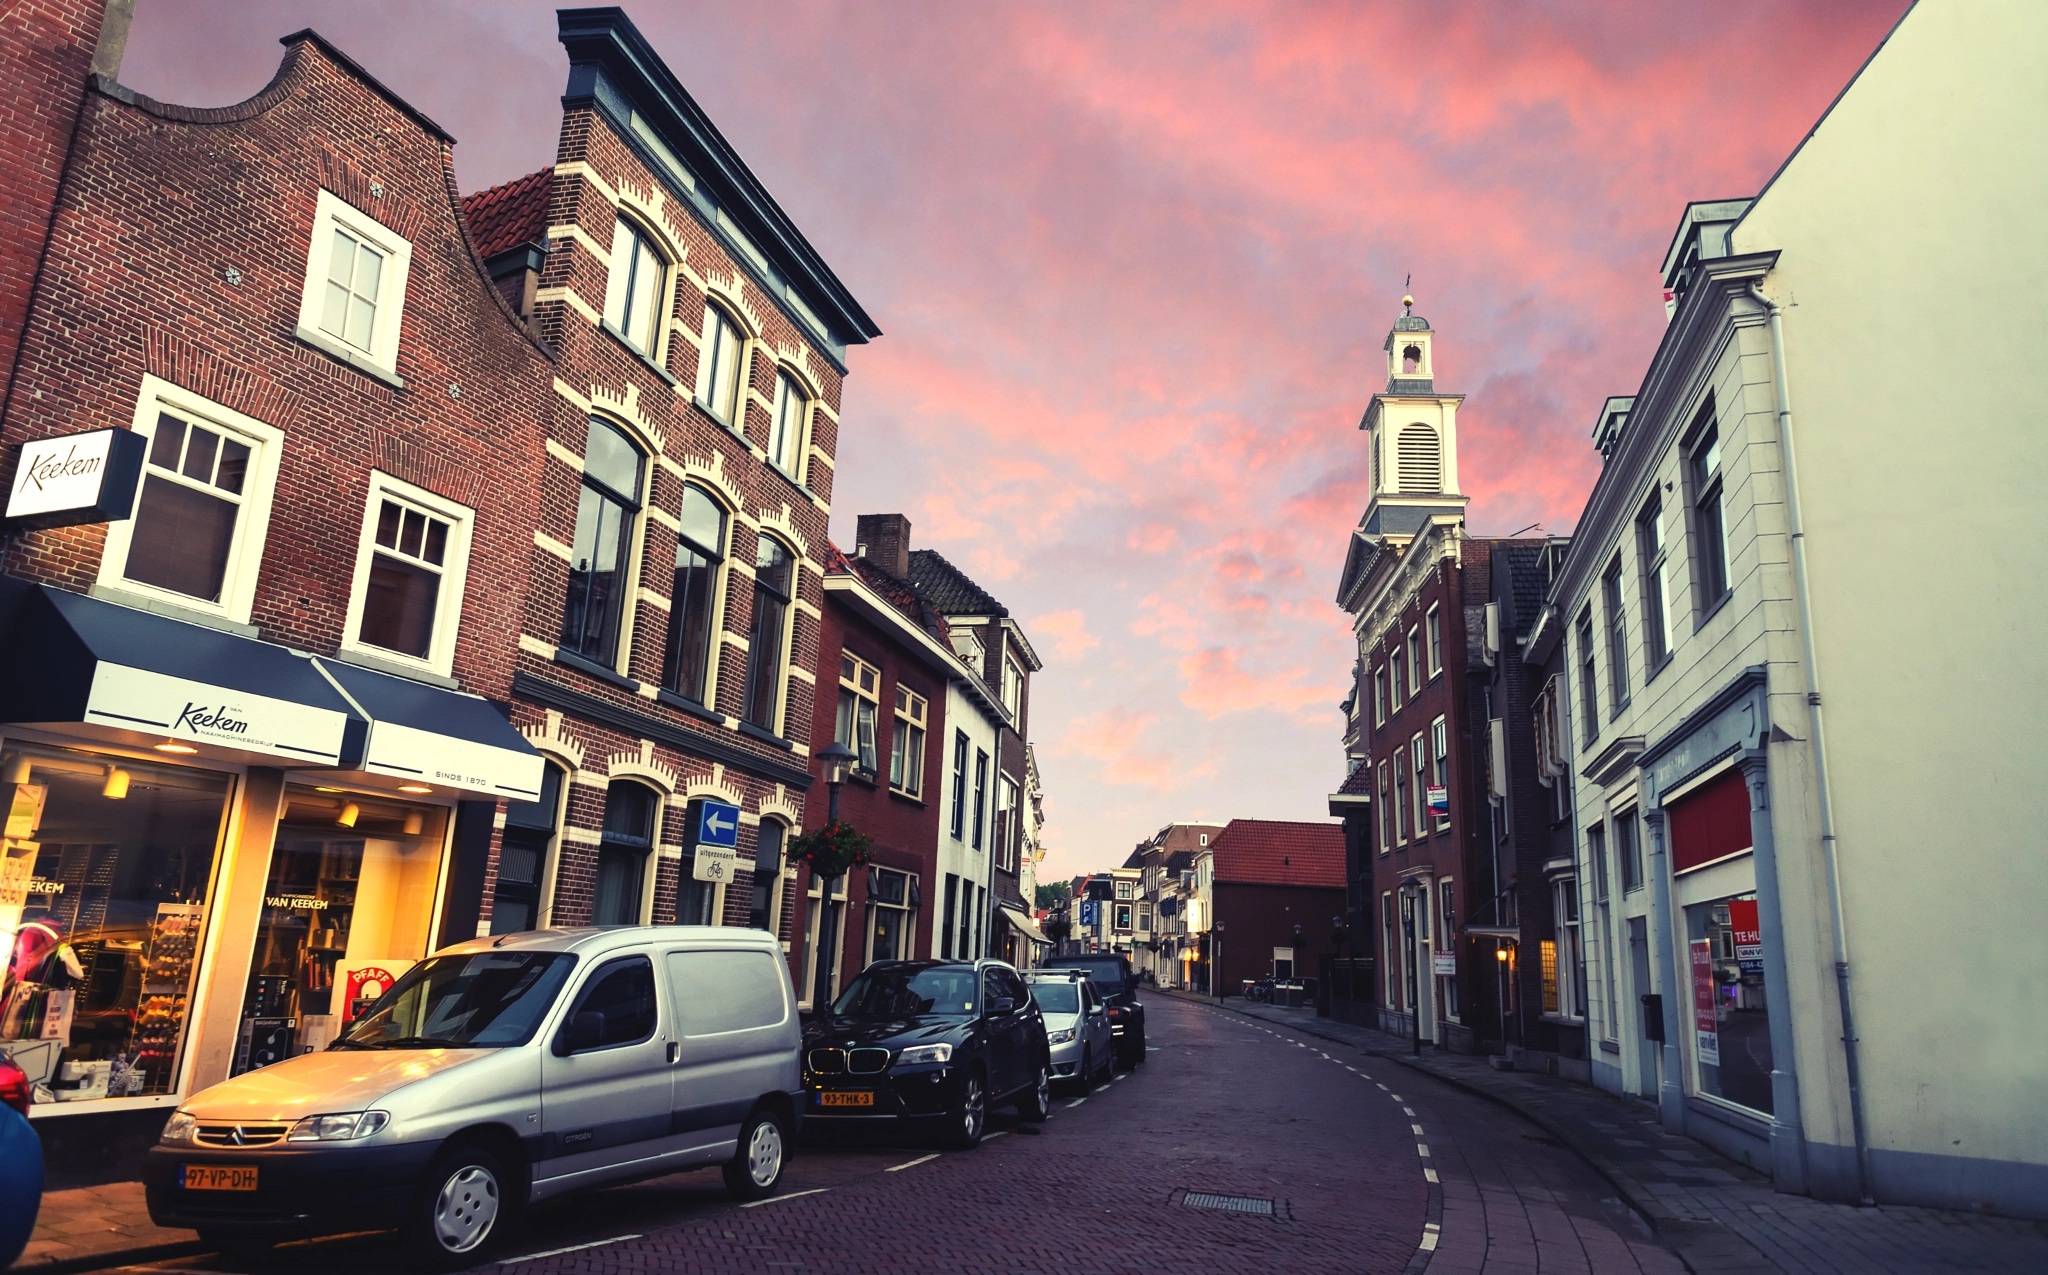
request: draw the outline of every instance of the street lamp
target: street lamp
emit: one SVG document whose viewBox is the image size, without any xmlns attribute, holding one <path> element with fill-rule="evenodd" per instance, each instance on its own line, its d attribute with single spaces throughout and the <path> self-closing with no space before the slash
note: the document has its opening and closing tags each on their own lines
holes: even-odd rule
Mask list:
<svg viewBox="0 0 2048 1275">
<path fill-rule="evenodd" d="M 1223 977 L 1222 951 L 1225 926 L 1220 920 L 1212 924 L 1212 951 L 1211 955 L 1212 975 L 1219 1003 L 1223 1002 L 1227 993 Z"/>
<path fill-rule="evenodd" d="M 1403 964 L 1410 970 L 1406 981 L 1411 1019 L 1411 1043 L 1412 1055 L 1420 1057 L 1420 1039 L 1419 972 L 1416 967 L 1417 957 L 1415 944 L 1416 922 L 1416 911 L 1425 895 L 1424 888 L 1418 880 L 1410 878 L 1401 883 L 1400 889 L 1404 905 L 1403 923 L 1405 954 Z"/>
<path fill-rule="evenodd" d="M 818 971 L 819 980 L 814 991 L 814 1006 L 820 1015 L 828 1011 L 836 973 L 839 941 L 832 898 L 837 877 L 821 878 L 820 903 L 821 908 L 820 927 L 821 960 Z M 817 754 L 823 778 L 828 788 L 828 827 L 838 822 L 840 789 L 858 759 L 856 754 L 836 739 Z"/>
</svg>

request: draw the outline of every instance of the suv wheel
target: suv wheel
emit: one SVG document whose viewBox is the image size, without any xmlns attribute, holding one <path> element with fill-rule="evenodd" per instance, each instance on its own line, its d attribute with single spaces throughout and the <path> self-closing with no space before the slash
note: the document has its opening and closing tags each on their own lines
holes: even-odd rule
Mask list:
<svg viewBox="0 0 2048 1275">
<path fill-rule="evenodd" d="M 499 1159 L 483 1147 L 460 1147 L 439 1158 L 426 1176 L 405 1235 L 411 1248 L 430 1268 L 447 1269 L 475 1264 L 492 1242 L 507 1228 L 514 1207 L 505 1192 L 512 1179 Z"/>
<path fill-rule="evenodd" d="M 1051 1085 L 1049 1068 L 1041 1062 L 1036 1068 L 1035 1082 L 1017 1104 L 1017 1111 L 1022 1120 L 1028 1123 L 1043 1123 L 1051 1115 Z"/>
<path fill-rule="evenodd" d="M 735 1156 L 723 1166 L 723 1175 L 729 1195 L 738 1200 L 758 1200 L 772 1195 L 778 1187 L 786 1160 L 786 1141 L 780 1123 L 770 1111 L 755 1110 L 742 1127 Z"/>
<path fill-rule="evenodd" d="M 974 1148 L 981 1141 L 985 1128 L 987 1097 L 983 1079 L 978 1070 L 971 1070 L 962 1078 L 960 1095 L 949 1114 L 950 1127 L 945 1140 L 951 1150 L 965 1150 Z"/>
</svg>

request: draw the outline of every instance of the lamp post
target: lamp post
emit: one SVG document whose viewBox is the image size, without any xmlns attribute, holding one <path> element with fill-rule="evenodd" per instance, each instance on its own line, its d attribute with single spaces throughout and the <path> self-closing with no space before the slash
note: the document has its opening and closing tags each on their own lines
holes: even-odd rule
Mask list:
<svg viewBox="0 0 2048 1275">
<path fill-rule="evenodd" d="M 1227 993 L 1223 977 L 1222 951 L 1225 926 L 1220 920 L 1212 923 L 1212 976 L 1219 1004 L 1223 1002 Z"/>
<path fill-rule="evenodd" d="M 1416 923 L 1416 910 L 1424 893 L 1418 880 L 1411 878 L 1402 882 L 1400 888 L 1403 900 L 1403 923 L 1405 954 L 1403 963 L 1410 970 L 1406 981 L 1411 1019 L 1411 1054 L 1420 1057 L 1420 1012 L 1419 997 L 1420 973 L 1416 966 L 1418 960 L 1415 943 Z"/>
<path fill-rule="evenodd" d="M 837 877 L 821 878 L 820 903 L 820 958 L 813 1000 L 815 1012 L 821 1015 L 828 1011 L 836 973 L 839 939 L 832 899 Z M 840 789 L 859 756 L 835 740 L 817 754 L 823 778 L 828 788 L 828 827 L 838 822 Z"/>
</svg>

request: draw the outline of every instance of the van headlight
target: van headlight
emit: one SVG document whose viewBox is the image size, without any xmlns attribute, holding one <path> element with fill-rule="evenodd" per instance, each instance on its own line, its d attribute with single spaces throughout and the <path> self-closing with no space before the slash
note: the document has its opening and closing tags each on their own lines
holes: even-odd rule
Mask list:
<svg viewBox="0 0 2048 1275">
<path fill-rule="evenodd" d="M 381 1111 L 362 1112 L 312 1116 L 301 1119 L 288 1131 L 287 1142 L 352 1140 L 370 1136 L 382 1130 L 390 1122 L 388 1113 Z"/>
<path fill-rule="evenodd" d="M 160 1135 L 160 1142 L 168 1144 L 182 1144 L 191 1142 L 197 1123 L 196 1118 L 184 1111 L 176 1111 L 168 1120 Z"/>
<path fill-rule="evenodd" d="M 954 1047 L 949 1042 L 908 1047 L 900 1051 L 895 1061 L 897 1066 L 949 1062 Z"/>
<path fill-rule="evenodd" d="M 1076 1029 L 1070 1028 L 1048 1032 L 1048 1044 L 1057 1045 L 1073 1041 L 1076 1037 Z"/>
</svg>

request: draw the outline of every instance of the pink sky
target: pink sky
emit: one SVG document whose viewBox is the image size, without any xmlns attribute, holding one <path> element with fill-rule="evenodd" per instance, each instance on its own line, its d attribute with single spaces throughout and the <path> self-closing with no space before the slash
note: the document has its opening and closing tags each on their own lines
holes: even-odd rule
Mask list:
<svg viewBox="0 0 2048 1275">
<path fill-rule="evenodd" d="M 1685 201 L 1754 194 L 1906 8 L 1904 0 L 1747 3 L 1333 4 L 896 4 L 815 2 L 628 6 L 635 21 L 887 334 L 850 357 L 833 529 L 845 545 L 858 512 L 904 511 L 914 540 L 962 564 L 1024 621 L 1044 659 L 1031 721 L 1047 789 L 1047 881 L 1112 865 L 1159 825 L 1175 819 L 1318 818 L 1343 774 L 1338 713 L 1354 651 L 1332 596 L 1347 537 L 1368 496 L 1358 418 L 1383 378 L 1380 347 L 1410 272 L 1418 311 L 1437 328 L 1438 387 L 1466 395 L 1458 457 L 1475 533 L 1570 529 L 1596 468 L 1586 434 L 1604 396 L 1633 391 L 1664 324 L 1656 269 Z M 501 182 L 552 161 L 566 69 L 551 8 L 542 4 L 140 0 L 122 80 L 162 100 L 213 106 L 250 96 L 273 74 L 280 34 L 311 25 L 454 134 L 464 189 Z"/>
</svg>

